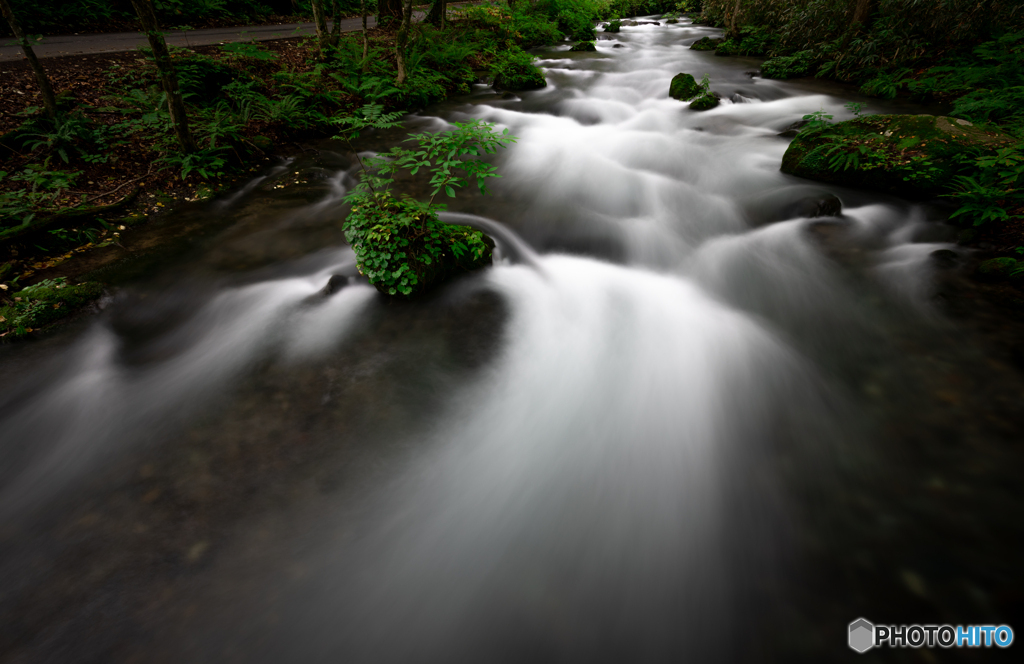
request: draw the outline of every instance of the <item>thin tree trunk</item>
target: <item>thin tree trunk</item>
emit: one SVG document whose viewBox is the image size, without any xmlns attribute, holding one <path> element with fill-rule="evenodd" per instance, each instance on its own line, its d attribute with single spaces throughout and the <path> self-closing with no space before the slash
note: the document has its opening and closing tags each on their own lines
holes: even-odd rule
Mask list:
<svg viewBox="0 0 1024 664">
<path fill-rule="evenodd" d="M 341 11 L 339 5 L 339 0 L 333 0 L 332 7 L 333 22 L 331 30 L 331 34 L 330 43 L 333 48 L 337 48 L 340 42 L 341 30 Z"/>
<path fill-rule="evenodd" d="M 368 57 L 369 45 L 367 31 L 367 19 L 366 0 L 361 0 L 362 33 L 363 54 L 362 57 L 362 68 L 365 72 Z"/>
<path fill-rule="evenodd" d="M 328 43 L 330 37 L 327 29 L 325 13 L 323 7 L 322 0 L 311 0 L 311 5 L 315 26 L 317 36 L 319 59 L 324 60 L 326 56 Z"/>
<path fill-rule="evenodd" d="M 856 3 L 852 23 L 862 25 L 866 23 L 872 10 L 873 0 L 857 0 Z"/>
<path fill-rule="evenodd" d="M 53 119 L 56 115 L 57 109 L 54 92 L 48 78 L 27 38 L 15 16 L 8 0 L 0 0 L 0 8 L 10 27 L 12 32 L 19 43 L 34 72 L 37 83 L 40 89 L 44 107 L 48 116 Z"/>
<path fill-rule="evenodd" d="M 144 30 L 147 35 L 168 100 L 168 109 L 181 149 L 187 153 L 195 153 L 198 149 L 190 130 L 186 112 L 176 73 L 172 64 L 167 46 L 158 26 L 153 6 L 152 0 L 131 0 Z"/>
<path fill-rule="evenodd" d="M 741 6 L 741 0 L 736 0 L 734 8 L 730 18 L 730 27 L 729 34 L 734 37 L 738 36 L 737 25 L 737 18 L 740 12 Z"/>
<path fill-rule="evenodd" d="M 447 6 L 447 0 L 434 0 L 430 11 L 426 19 L 427 22 L 440 28 L 441 29 L 445 29 Z"/>
<path fill-rule="evenodd" d="M 396 55 L 398 72 L 397 77 L 396 84 L 400 86 L 403 85 L 407 78 L 406 64 L 405 59 L 405 51 L 407 47 L 411 22 L 412 6 L 412 0 L 404 0 L 401 26 L 396 36 Z"/>
</svg>

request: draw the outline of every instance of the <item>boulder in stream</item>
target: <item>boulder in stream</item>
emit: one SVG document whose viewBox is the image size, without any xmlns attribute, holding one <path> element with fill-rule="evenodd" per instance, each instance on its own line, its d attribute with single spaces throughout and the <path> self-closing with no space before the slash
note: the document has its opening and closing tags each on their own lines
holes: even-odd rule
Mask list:
<svg viewBox="0 0 1024 664">
<path fill-rule="evenodd" d="M 680 101 L 688 101 L 695 98 L 703 93 L 703 89 L 691 74 L 681 73 L 673 77 L 670 84 L 669 96 Z"/>
<path fill-rule="evenodd" d="M 616 33 L 620 32 L 620 29 L 623 22 L 616 20 L 612 21 L 604 26 L 604 31 L 611 33 Z"/>
<path fill-rule="evenodd" d="M 706 36 L 690 45 L 690 49 L 700 51 L 714 51 L 723 40 L 721 39 L 714 39 Z"/>
<path fill-rule="evenodd" d="M 573 52 L 596 52 L 596 47 L 594 41 L 582 41 L 572 46 L 569 50 Z"/>
<path fill-rule="evenodd" d="M 916 199 L 930 198 L 948 191 L 961 167 L 958 158 L 970 152 L 992 153 L 1013 142 L 1012 137 L 999 132 L 976 127 L 967 121 L 949 117 L 925 115 L 873 115 L 800 132 L 789 146 L 783 158 L 781 170 L 786 173 L 818 181 L 877 190 Z"/>
</svg>

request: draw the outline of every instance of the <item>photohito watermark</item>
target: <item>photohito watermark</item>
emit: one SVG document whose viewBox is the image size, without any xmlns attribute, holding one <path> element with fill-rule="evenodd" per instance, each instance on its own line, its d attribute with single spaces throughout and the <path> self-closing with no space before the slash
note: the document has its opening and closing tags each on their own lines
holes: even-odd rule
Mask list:
<svg viewBox="0 0 1024 664">
<path fill-rule="evenodd" d="M 859 653 L 863 653 L 874 647 L 940 647 L 944 648 L 959 647 L 1009 647 L 1014 641 L 1014 632 L 1008 625 L 956 625 L 876 625 L 861 617 L 849 624 L 848 643 L 850 648 Z"/>
</svg>

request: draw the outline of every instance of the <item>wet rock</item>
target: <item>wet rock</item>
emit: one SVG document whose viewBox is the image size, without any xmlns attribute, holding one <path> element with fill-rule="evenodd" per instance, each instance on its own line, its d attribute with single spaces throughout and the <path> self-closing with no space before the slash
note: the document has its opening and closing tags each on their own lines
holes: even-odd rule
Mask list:
<svg viewBox="0 0 1024 664">
<path fill-rule="evenodd" d="M 794 137 L 808 124 L 808 120 L 799 120 L 786 127 L 783 131 L 777 135 L 781 137 Z"/>
<path fill-rule="evenodd" d="M 501 99 L 506 100 L 515 100 L 519 99 L 519 97 L 511 92 L 506 92 L 501 95 L 500 96 Z"/>
<path fill-rule="evenodd" d="M 938 269 L 951 269 L 959 265 L 961 261 L 959 255 L 954 251 L 946 249 L 933 251 L 929 256 L 932 262 Z"/>
<path fill-rule="evenodd" d="M 639 21 L 638 20 L 637 25 L 651 25 L 660 26 L 660 22 L 652 21 Z"/>
<path fill-rule="evenodd" d="M 720 102 L 720 95 L 715 92 L 705 92 L 690 103 L 689 110 L 702 111 L 708 110 L 718 106 Z"/>
<path fill-rule="evenodd" d="M 636 21 L 630 20 L 625 20 L 620 22 L 622 26 L 630 27 L 634 27 L 639 25 L 640 24 Z"/>
<path fill-rule="evenodd" d="M 714 51 L 723 40 L 721 39 L 714 39 L 706 36 L 690 45 L 690 49 L 700 51 Z"/>
<path fill-rule="evenodd" d="M 785 209 L 785 218 L 804 217 L 809 218 L 832 217 L 840 217 L 842 213 L 842 202 L 838 197 L 832 194 L 825 194 L 817 196 L 808 196 L 792 204 Z"/>
<path fill-rule="evenodd" d="M 613 48 L 624 48 L 624 45 L 620 44 L 617 44 L 613 45 Z"/>
<path fill-rule="evenodd" d="M 673 77 L 670 84 L 669 96 L 680 101 L 688 101 L 702 94 L 703 89 L 691 74 L 681 73 Z"/>
<path fill-rule="evenodd" d="M 332 295 L 338 292 L 345 287 L 351 284 L 353 280 L 352 278 L 344 275 L 332 275 L 325 286 L 322 290 L 321 293 L 326 296 Z"/>
<path fill-rule="evenodd" d="M 967 154 L 994 154 L 1000 148 L 1013 143 L 1012 137 L 997 131 L 981 129 L 964 120 L 931 115 L 874 115 L 839 123 L 797 135 L 783 157 L 781 170 L 786 173 L 819 181 L 877 190 L 916 199 L 932 198 L 947 192 L 961 168 L 961 158 Z"/>
<path fill-rule="evenodd" d="M 664 22 L 667 24 L 677 24 L 679 23 L 678 19 L 677 19 L 671 18 L 673 19 L 668 19 Z"/>
<path fill-rule="evenodd" d="M 576 44 L 569 49 L 570 51 L 575 52 L 594 52 L 597 50 L 595 45 L 593 41 L 584 41 Z"/>
<path fill-rule="evenodd" d="M 753 103 L 757 99 L 746 97 L 739 93 L 736 93 L 729 97 L 730 101 L 737 104 L 749 103 Z"/>
<path fill-rule="evenodd" d="M 1009 257 L 1000 257 L 982 261 L 979 265 L 977 271 L 979 276 L 983 277 L 990 280 L 997 280 L 1006 279 L 1012 276 L 1019 264 L 1016 259 Z"/>
</svg>

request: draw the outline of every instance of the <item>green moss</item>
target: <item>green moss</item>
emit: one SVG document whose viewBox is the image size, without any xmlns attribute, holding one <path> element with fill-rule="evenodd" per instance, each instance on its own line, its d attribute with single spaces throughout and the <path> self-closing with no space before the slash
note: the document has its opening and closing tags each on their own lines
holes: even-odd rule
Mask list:
<svg viewBox="0 0 1024 664">
<path fill-rule="evenodd" d="M 691 102 L 689 107 L 691 110 L 700 111 L 708 110 L 719 105 L 720 101 L 720 98 L 718 94 L 713 92 L 705 92 Z"/>
<path fill-rule="evenodd" d="M 65 316 L 100 296 L 103 289 L 102 284 L 91 282 L 70 286 L 63 277 L 41 282 L 23 289 L 9 296 L 9 303 L 5 306 L 0 307 L 0 336 L 9 338 L 23 336 Z"/>
<path fill-rule="evenodd" d="M 621 21 L 615 19 L 605 26 L 604 31 L 611 33 L 616 33 L 620 32 L 621 26 Z"/>
<path fill-rule="evenodd" d="M 689 49 L 700 51 L 712 51 L 717 49 L 719 45 L 723 40 L 721 39 L 715 39 L 705 36 L 691 45 Z"/>
<path fill-rule="evenodd" d="M 1000 257 L 986 260 L 980 263 L 978 269 L 978 273 L 983 276 L 991 278 L 1008 278 L 1015 272 L 1018 264 L 1017 260 L 1011 257 Z"/>
<path fill-rule="evenodd" d="M 703 89 L 691 74 L 681 73 L 673 77 L 670 84 L 669 97 L 683 101 L 688 101 L 698 96 L 703 93 Z"/>
<path fill-rule="evenodd" d="M 576 44 L 570 48 L 570 51 L 577 52 L 596 52 L 596 47 L 593 41 L 584 41 Z"/>
<path fill-rule="evenodd" d="M 962 156 L 979 151 L 991 153 L 1013 141 L 1008 135 L 976 128 L 969 123 L 951 118 L 925 115 L 875 115 L 801 132 L 793 141 L 782 159 L 782 170 L 787 173 L 820 181 L 879 190 L 911 198 L 929 198 L 948 192 L 960 170 Z"/>
</svg>

